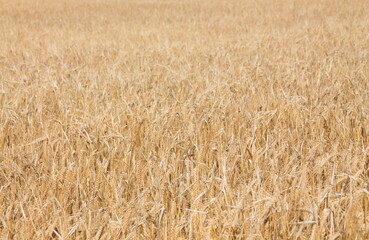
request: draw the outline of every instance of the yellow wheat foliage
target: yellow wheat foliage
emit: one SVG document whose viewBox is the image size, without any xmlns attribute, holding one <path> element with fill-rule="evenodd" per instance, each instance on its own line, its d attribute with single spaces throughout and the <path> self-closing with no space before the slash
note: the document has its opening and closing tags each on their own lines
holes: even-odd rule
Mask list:
<svg viewBox="0 0 369 240">
<path fill-rule="evenodd" d="M 0 237 L 6 239 L 304 239 L 369 239 L 369 3 L 365 0 L 280 0 L 228 0 L 104 0 L 0 0 Z"/>
</svg>

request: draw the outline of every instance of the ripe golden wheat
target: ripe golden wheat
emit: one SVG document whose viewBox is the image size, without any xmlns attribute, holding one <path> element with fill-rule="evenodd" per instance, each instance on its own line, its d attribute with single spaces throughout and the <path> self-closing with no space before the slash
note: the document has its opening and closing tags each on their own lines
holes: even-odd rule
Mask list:
<svg viewBox="0 0 369 240">
<path fill-rule="evenodd" d="M 346 239 L 369 239 L 369 3 L 365 0 L 284 0 L 280 1 L 164 0 L 0 0 L 0 238 L 7 239 Z"/>
</svg>

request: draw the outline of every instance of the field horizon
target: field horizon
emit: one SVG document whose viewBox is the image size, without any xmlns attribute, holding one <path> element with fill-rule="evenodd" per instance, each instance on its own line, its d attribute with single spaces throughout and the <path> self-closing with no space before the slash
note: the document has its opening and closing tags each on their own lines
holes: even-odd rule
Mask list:
<svg viewBox="0 0 369 240">
<path fill-rule="evenodd" d="M 227 1 L 115 0 L 16 0 L 0 1 L 0 239 L 369 239 L 369 2 L 364 0 Z"/>
</svg>

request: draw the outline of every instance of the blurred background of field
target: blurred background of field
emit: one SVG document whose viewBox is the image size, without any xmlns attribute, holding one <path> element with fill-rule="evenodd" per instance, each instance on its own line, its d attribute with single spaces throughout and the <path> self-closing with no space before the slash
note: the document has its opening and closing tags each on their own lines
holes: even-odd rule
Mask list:
<svg viewBox="0 0 369 240">
<path fill-rule="evenodd" d="M 6 239 L 45 239 L 49 238 L 78 239 L 303 239 L 369 239 L 369 4 L 367 0 L 225 1 L 191 1 L 47 0 L 0 0 L 0 237 Z"/>
</svg>

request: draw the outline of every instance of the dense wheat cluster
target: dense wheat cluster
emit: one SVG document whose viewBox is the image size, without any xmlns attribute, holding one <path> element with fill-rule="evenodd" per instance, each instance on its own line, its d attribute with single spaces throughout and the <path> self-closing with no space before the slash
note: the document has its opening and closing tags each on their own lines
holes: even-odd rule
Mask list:
<svg viewBox="0 0 369 240">
<path fill-rule="evenodd" d="M 346 1 L 342 0 L 249 1 L 175 0 L 29 0 L 0 1 L 0 237 L 4 239 L 333 239 L 369 239 L 369 5 L 367 0 Z"/>
</svg>

